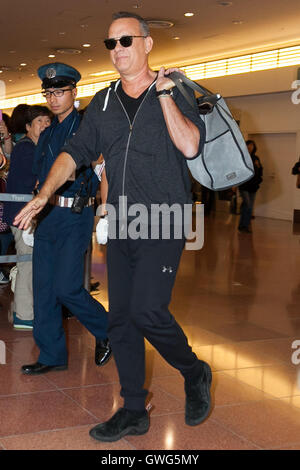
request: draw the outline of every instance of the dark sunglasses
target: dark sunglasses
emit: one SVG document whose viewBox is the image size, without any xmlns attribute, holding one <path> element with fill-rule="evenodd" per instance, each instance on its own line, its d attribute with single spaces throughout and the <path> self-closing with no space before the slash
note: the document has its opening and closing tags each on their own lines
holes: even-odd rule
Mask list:
<svg viewBox="0 0 300 470">
<path fill-rule="evenodd" d="M 113 38 L 105 39 L 104 41 L 105 45 L 108 50 L 112 50 L 115 49 L 116 46 L 118 41 L 120 42 L 121 46 L 126 48 L 131 46 L 133 41 L 133 38 L 145 38 L 148 36 L 137 36 L 131 35 L 129 36 L 123 36 L 119 38 Z"/>
</svg>

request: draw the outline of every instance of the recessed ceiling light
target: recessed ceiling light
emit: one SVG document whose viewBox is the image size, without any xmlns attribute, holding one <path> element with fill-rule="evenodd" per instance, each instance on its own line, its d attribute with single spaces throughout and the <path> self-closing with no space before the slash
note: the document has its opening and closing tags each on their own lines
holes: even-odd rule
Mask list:
<svg viewBox="0 0 300 470">
<path fill-rule="evenodd" d="M 10 79 L 9 78 L 9 82 L 12 82 L 14 80 Z"/>
<path fill-rule="evenodd" d="M 167 29 L 173 27 L 174 25 L 175 24 L 170 21 L 166 20 L 151 20 L 151 19 L 146 21 L 149 27 L 150 28 L 163 29 Z"/>
<path fill-rule="evenodd" d="M 28 65 L 25 63 L 21 63 L 20 66 L 24 67 L 24 66 Z"/>
<path fill-rule="evenodd" d="M 1 71 L 0 69 L 0 73 L 3 73 L 2 69 Z"/>
<path fill-rule="evenodd" d="M 53 54 L 48 55 L 49 58 L 55 58 L 55 55 Z"/>
<path fill-rule="evenodd" d="M 233 20 L 232 23 L 236 25 L 239 25 L 244 23 L 244 21 L 242 20 Z"/>
<path fill-rule="evenodd" d="M 92 59 L 88 59 L 88 62 L 92 62 Z"/>
<path fill-rule="evenodd" d="M 79 49 L 67 48 L 60 48 L 55 50 L 57 51 L 55 52 L 62 54 L 71 55 L 75 55 L 80 54 L 83 52 Z"/>
<path fill-rule="evenodd" d="M 175 36 L 171 39 L 175 40 L 179 40 L 180 38 L 181 37 Z"/>
<path fill-rule="evenodd" d="M 189 17 L 195 16 L 194 15 L 194 13 L 190 12 L 188 12 L 184 14 L 184 16 Z"/>
<path fill-rule="evenodd" d="M 85 43 L 87 44 L 83 44 L 82 47 L 86 47 L 87 48 L 91 46 L 91 44 Z"/>
</svg>

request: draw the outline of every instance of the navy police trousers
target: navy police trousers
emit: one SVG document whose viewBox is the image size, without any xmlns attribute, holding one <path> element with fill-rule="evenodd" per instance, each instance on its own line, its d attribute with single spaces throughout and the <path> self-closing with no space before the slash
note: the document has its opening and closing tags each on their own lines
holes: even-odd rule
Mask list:
<svg viewBox="0 0 300 470">
<path fill-rule="evenodd" d="M 48 214 L 42 216 L 35 233 L 33 256 L 33 283 L 34 305 L 34 319 L 33 332 L 34 338 L 40 350 L 39 362 L 46 365 L 62 365 L 67 364 L 67 354 L 65 332 L 63 327 L 62 310 L 62 305 L 68 308 L 87 329 L 98 339 L 105 339 L 107 335 L 107 314 L 103 306 L 92 297 L 83 287 L 84 265 L 84 255 L 89 245 L 92 235 L 94 216 L 92 207 L 84 208 L 82 214 L 73 214 L 70 208 L 52 207 L 47 206 L 45 210 Z"/>
</svg>

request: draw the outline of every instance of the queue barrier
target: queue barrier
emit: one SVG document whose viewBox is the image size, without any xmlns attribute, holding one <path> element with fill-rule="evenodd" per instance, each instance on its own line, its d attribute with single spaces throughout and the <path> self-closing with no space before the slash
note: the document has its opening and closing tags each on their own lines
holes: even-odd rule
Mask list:
<svg viewBox="0 0 300 470">
<path fill-rule="evenodd" d="M 85 255 L 84 270 L 84 286 L 87 291 L 90 291 L 91 267 L 92 243 L 91 242 Z M 28 202 L 32 200 L 34 196 L 31 193 L 30 195 L 26 194 L 18 194 L 0 193 L 0 202 L 16 202 L 20 203 L 24 202 Z M 0 264 L 14 263 L 23 262 L 27 262 L 32 261 L 32 257 L 31 253 L 26 255 L 8 255 L 0 256 Z"/>
<path fill-rule="evenodd" d="M 4 193 L 0 193 L 0 202 L 16 202 L 20 203 L 24 202 L 28 202 L 33 199 L 33 195 L 31 194 L 16 194 Z M 23 262 L 27 262 L 32 261 L 32 255 L 28 254 L 26 255 L 8 255 L 0 256 L 0 264 L 14 263 Z"/>
<path fill-rule="evenodd" d="M 0 264 L 3 263 L 7 264 L 8 263 L 16 263 L 23 262 L 32 261 L 32 256 L 31 254 L 28 254 L 24 255 L 8 255 L 0 256 Z"/>
<path fill-rule="evenodd" d="M 14 194 L 4 193 L 0 193 L 0 202 L 19 202 L 17 203 L 27 202 L 31 201 L 33 199 L 33 195 L 23 194 Z"/>
</svg>

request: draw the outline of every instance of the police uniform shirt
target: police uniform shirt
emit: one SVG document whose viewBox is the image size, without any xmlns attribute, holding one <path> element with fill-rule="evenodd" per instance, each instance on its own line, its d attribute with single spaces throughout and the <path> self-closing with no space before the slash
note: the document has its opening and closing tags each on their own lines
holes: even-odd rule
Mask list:
<svg viewBox="0 0 300 470">
<path fill-rule="evenodd" d="M 43 185 L 54 162 L 61 151 L 62 147 L 66 144 L 71 137 L 74 136 L 80 124 L 81 118 L 75 108 L 61 123 L 56 116 L 51 125 L 41 134 L 35 153 L 33 168 L 33 173 L 36 175 L 39 182 L 39 188 Z M 83 181 L 83 173 L 90 186 L 91 181 L 91 189 L 90 196 L 95 196 L 99 183 L 98 179 L 91 168 L 85 167 L 76 172 L 76 181 L 68 181 L 60 188 L 55 193 L 67 197 L 74 197 L 75 193 L 80 189 L 81 182 Z"/>
</svg>

